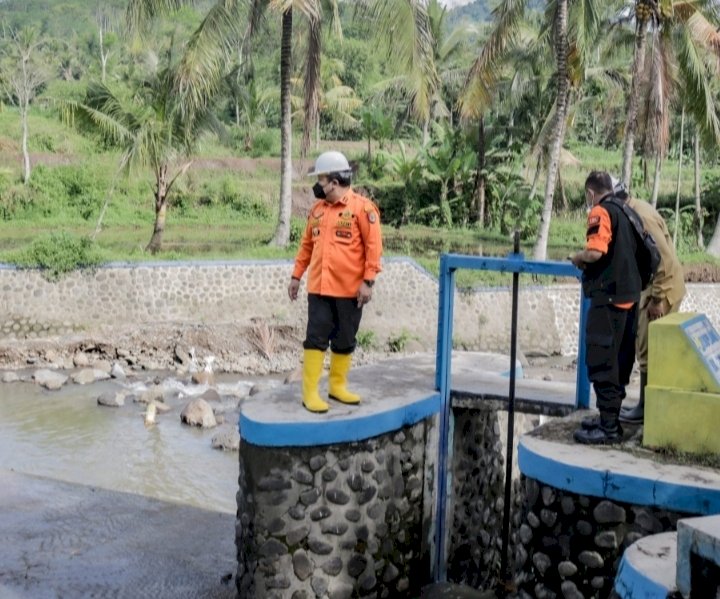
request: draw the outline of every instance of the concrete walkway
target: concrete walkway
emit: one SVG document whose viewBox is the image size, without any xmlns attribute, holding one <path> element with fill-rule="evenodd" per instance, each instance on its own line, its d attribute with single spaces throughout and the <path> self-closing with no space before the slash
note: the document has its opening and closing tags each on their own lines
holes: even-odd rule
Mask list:
<svg viewBox="0 0 720 599">
<path fill-rule="evenodd" d="M 0 599 L 28 598 L 34 599 L 94 597 L 218 599 L 235 597 L 235 576 L 236 562 L 234 540 L 235 522 L 233 516 L 137 496 L 4 471 L 0 471 Z"/>
</svg>

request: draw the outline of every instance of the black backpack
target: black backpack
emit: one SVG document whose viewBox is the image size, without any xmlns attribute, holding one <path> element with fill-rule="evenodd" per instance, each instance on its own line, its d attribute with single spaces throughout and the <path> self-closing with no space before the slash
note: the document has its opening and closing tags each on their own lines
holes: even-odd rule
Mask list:
<svg viewBox="0 0 720 599">
<path fill-rule="evenodd" d="M 636 252 L 636 259 L 641 279 L 642 289 L 645 290 L 651 283 L 656 273 L 660 263 L 661 256 L 656 243 L 652 236 L 645 228 L 641 218 L 622 198 L 627 198 L 627 194 L 622 187 L 619 194 L 617 188 L 614 195 L 602 200 L 611 202 L 621 209 L 630 222 L 635 233 L 637 249 Z"/>
</svg>

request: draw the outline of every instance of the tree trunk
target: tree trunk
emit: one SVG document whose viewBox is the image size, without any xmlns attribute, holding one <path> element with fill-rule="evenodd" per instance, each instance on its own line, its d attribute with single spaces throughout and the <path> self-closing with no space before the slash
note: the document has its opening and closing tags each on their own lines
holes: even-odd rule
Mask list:
<svg viewBox="0 0 720 599">
<path fill-rule="evenodd" d="M 661 170 L 662 162 L 661 154 L 658 152 L 656 155 L 655 168 L 651 201 L 652 208 L 657 208 L 657 202 L 658 198 L 661 174 Z"/>
<path fill-rule="evenodd" d="M 483 229 L 485 222 L 486 180 L 484 169 L 485 171 L 486 149 L 484 119 L 484 115 L 479 118 L 478 131 L 477 162 L 477 170 L 475 190 L 477 217 L 478 226 Z"/>
<path fill-rule="evenodd" d="M 236 99 L 235 102 L 235 123 L 237 128 L 239 129 L 240 127 L 240 110 L 239 103 Z"/>
<path fill-rule="evenodd" d="M 303 134 L 301 146 L 301 158 L 305 158 L 311 143 L 312 135 L 319 120 L 319 96 L 318 89 L 320 85 L 321 51 L 321 24 L 319 16 L 309 17 L 309 26 L 306 62 L 306 70 L 304 80 L 304 111 Z"/>
<path fill-rule="evenodd" d="M 100 48 L 101 70 L 101 82 L 105 84 L 106 78 L 106 67 L 108 58 L 108 54 L 106 54 L 104 47 L 104 38 L 103 25 L 99 23 L 99 44 Z"/>
<path fill-rule="evenodd" d="M 28 186 L 31 176 L 31 166 L 30 157 L 28 149 L 28 116 L 29 106 L 27 103 L 23 103 L 20 110 L 22 133 L 23 172 L 23 183 Z"/>
<path fill-rule="evenodd" d="M 709 243 L 706 249 L 707 253 L 713 256 L 720 258 L 720 213 L 719 211 L 713 234 Z"/>
<path fill-rule="evenodd" d="M 166 221 L 168 184 L 167 177 L 167 166 L 163 166 L 156 174 L 155 207 L 155 219 L 154 230 L 151 239 L 145 250 L 155 254 L 162 249 L 162 240 Z"/>
<path fill-rule="evenodd" d="M 320 141 L 320 117 L 318 113 L 318 118 L 316 119 L 315 132 L 316 141 L 315 146 L 316 151 L 319 151 Z"/>
<path fill-rule="evenodd" d="M 536 260 L 545 260 L 547 255 L 547 248 L 553 204 L 553 197 L 555 189 L 561 151 L 564 138 L 569 86 L 567 57 L 568 53 L 567 27 L 568 13 L 568 0 L 558 0 L 555 18 L 555 40 L 554 44 L 557 72 L 557 94 L 555 104 L 556 111 L 551 136 L 551 150 L 548 167 L 543 208 L 541 216 L 539 231 L 533 251 L 533 255 Z"/>
<path fill-rule="evenodd" d="M 424 120 L 423 124 L 422 135 L 422 143 L 423 147 L 428 145 L 429 137 L 429 127 L 430 121 L 429 117 Z"/>
<path fill-rule="evenodd" d="M 681 180 L 683 153 L 684 134 L 685 112 L 684 106 L 681 115 L 681 132 L 679 146 L 678 166 L 676 190 L 675 215 L 675 226 L 673 234 L 673 244 L 676 249 L 677 247 L 678 231 L 680 224 L 679 211 L 680 213 L 680 202 Z"/>
<path fill-rule="evenodd" d="M 704 249 L 703 227 L 704 221 L 701 201 L 700 186 L 700 146 L 699 133 L 696 129 L 694 137 L 694 171 L 695 193 L 695 223 L 697 235 L 697 243 L 700 250 Z"/>
<path fill-rule="evenodd" d="M 567 211 L 568 207 L 568 203 L 566 194 L 560 171 L 558 170 L 557 178 L 558 190 L 560 192 L 561 206 L 562 211 Z"/>
<path fill-rule="evenodd" d="M 529 200 L 532 201 L 536 195 L 539 178 L 542 167 L 542 150 L 538 156 L 535 172 L 529 195 Z"/>
<path fill-rule="evenodd" d="M 626 119 L 625 140 L 622 169 L 622 181 L 629 189 L 632 176 L 632 165 L 634 150 L 634 141 L 639 99 L 640 89 L 641 89 L 640 80 L 642 76 L 642 68 L 645 62 L 646 40 L 645 33 L 647 20 L 637 20 L 635 38 L 635 46 L 632 70 L 632 79 Z"/>
<path fill-rule="evenodd" d="M 281 168 L 280 201 L 278 221 L 274 237 L 271 243 L 277 246 L 285 247 L 289 244 L 290 233 L 292 198 L 292 158 L 291 154 L 292 142 L 291 99 L 292 53 L 292 8 L 288 8 L 283 14 L 282 19 L 281 54 Z"/>
</svg>

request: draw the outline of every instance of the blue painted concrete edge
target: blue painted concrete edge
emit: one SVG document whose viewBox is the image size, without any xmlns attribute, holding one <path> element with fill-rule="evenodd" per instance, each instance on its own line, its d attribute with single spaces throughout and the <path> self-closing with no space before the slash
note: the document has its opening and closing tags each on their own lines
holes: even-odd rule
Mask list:
<svg viewBox="0 0 720 599">
<path fill-rule="evenodd" d="M 666 599 L 669 593 L 672 589 L 668 589 L 663 585 L 649 578 L 640 571 L 635 568 L 630 561 L 626 559 L 626 554 L 624 554 L 619 567 L 615 580 L 614 588 L 618 595 L 623 599 Z"/>
<path fill-rule="evenodd" d="M 304 422 L 298 423 L 290 422 L 272 423 L 258 422 L 250 419 L 241 412 L 239 420 L 239 432 L 243 441 L 259 446 L 276 447 L 294 447 L 356 442 L 367 439 L 414 424 L 439 412 L 441 403 L 439 394 L 434 394 L 425 398 L 395 409 L 367 416 L 322 422 Z"/>
<path fill-rule="evenodd" d="M 518 460 L 520 471 L 525 475 L 548 485 L 578 494 L 605 498 L 637 505 L 646 505 L 695 514 L 707 515 L 720 513 L 720 490 L 693 486 L 616 473 L 609 470 L 598 470 L 567 464 L 537 453 L 527 448 L 521 438 L 518 449 Z"/>
</svg>

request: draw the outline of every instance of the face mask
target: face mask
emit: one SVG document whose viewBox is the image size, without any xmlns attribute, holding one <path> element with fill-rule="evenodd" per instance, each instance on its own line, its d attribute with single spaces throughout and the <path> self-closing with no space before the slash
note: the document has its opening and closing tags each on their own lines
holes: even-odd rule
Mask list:
<svg viewBox="0 0 720 599">
<path fill-rule="evenodd" d="M 319 199 L 324 199 L 326 198 L 326 194 L 323 186 L 320 182 L 316 182 L 313 186 L 312 189 L 315 197 Z"/>
</svg>

